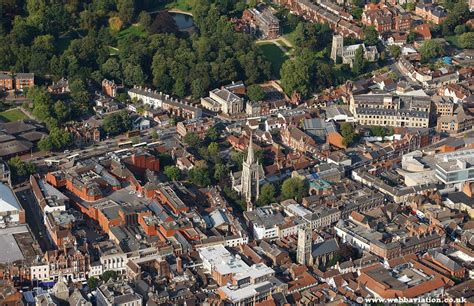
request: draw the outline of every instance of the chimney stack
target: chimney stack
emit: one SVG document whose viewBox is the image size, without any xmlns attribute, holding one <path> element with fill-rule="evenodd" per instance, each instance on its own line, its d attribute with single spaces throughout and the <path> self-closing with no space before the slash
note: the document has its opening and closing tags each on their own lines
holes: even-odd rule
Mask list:
<svg viewBox="0 0 474 306">
<path fill-rule="evenodd" d="M 176 260 L 176 270 L 178 274 L 183 274 L 183 268 L 182 261 L 181 257 L 177 257 Z"/>
</svg>

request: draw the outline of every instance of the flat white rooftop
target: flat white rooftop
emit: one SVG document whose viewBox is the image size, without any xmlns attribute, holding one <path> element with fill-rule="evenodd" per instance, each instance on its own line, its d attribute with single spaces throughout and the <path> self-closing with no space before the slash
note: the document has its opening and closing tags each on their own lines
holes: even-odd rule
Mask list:
<svg viewBox="0 0 474 306">
<path fill-rule="evenodd" d="M 14 263 L 12 262 L 23 260 L 24 258 L 19 246 L 15 239 L 13 235 L 16 234 L 27 233 L 28 229 L 26 225 L 10 227 L 4 229 L 0 229 L 0 263 Z"/>
</svg>

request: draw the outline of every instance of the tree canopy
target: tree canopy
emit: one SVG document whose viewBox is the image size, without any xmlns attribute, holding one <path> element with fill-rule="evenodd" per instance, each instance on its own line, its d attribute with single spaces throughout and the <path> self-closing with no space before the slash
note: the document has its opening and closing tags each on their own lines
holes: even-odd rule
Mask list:
<svg viewBox="0 0 474 306">
<path fill-rule="evenodd" d="M 105 116 L 103 124 L 103 128 L 106 133 L 110 135 L 116 135 L 128 131 L 132 129 L 132 123 L 131 119 L 129 115 L 126 111 L 122 111 L 114 113 Z"/>
<path fill-rule="evenodd" d="M 422 61 L 428 61 L 437 57 L 441 56 L 445 54 L 445 50 L 443 45 L 440 41 L 434 40 L 425 40 L 419 50 L 422 58 Z"/>
<path fill-rule="evenodd" d="M 15 183 L 19 182 L 24 179 L 28 177 L 30 174 L 34 174 L 36 172 L 36 168 L 34 164 L 30 162 L 26 162 L 22 160 L 18 157 L 14 157 L 10 159 L 9 158 L 8 165 L 10 168 L 12 176 L 12 181 Z"/>
<path fill-rule="evenodd" d="M 166 12 L 159 12 L 153 19 L 146 11 L 157 5 L 148 0 L 91 0 L 87 1 L 67 0 L 28 0 L 24 6 L 21 0 L 9 0 L 0 2 L 0 70 L 11 70 L 17 72 L 34 72 L 40 77 L 47 75 L 57 79 L 65 76 L 70 80 L 78 79 L 99 82 L 105 77 L 120 81 L 129 86 L 154 84 L 159 90 L 182 97 L 189 94 L 198 99 L 210 89 L 235 80 L 242 80 L 249 84 L 267 80 L 270 75 L 270 64 L 253 42 L 251 35 L 244 33 L 236 33 L 229 19 L 230 14 L 241 12 L 245 7 L 245 1 L 212 0 L 196 0 L 193 4 L 193 19 L 196 26 L 195 34 L 189 35 L 178 31 L 173 18 Z M 143 30 L 153 35 L 143 35 L 139 32 Z"/>
<path fill-rule="evenodd" d="M 251 85 L 247 88 L 247 95 L 250 101 L 260 101 L 264 99 L 265 97 L 265 93 L 263 89 L 259 86 L 255 84 Z"/>
<path fill-rule="evenodd" d="M 169 166 L 165 166 L 164 170 L 164 174 L 168 177 L 168 179 L 175 181 L 179 180 L 180 176 L 181 178 L 181 173 L 180 169 L 175 166 L 171 165 Z"/>
<path fill-rule="evenodd" d="M 347 122 L 343 122 L 341 126 L 341 134 L 343 138 L 343 145 L 347 147 L 348 146 L 353 143 L 356 138 L 355 127 L 354 129 L 353 125 Z"/>
<path fill-rule="evenodd" d="M 362 46 L 359 46 L 355 53 L 355 57 L 354 57 L 352 70 L 354 74 L 359 75 L 363 73 L 366 65 L 366 61 L 364 57 L 364 50 Z"/>
<path fill-rule="evenodd" d="M 365 35 L 364 43 L 369 46 L 373 46 L 377 45 L 378 41 L 378 33 L 374 26 L 369 26 L 364 28 L 364 37 Z"/>
<path fill-rule="evenodd" d="M 282 199 L 286 200 L 287 199 L 294 199 L 297 201 L 301 201 L 304 196 L 307 195 L 308 189 L 307 191 L 307 187 L 304 182 L 304 181 L 298 178 L 287 178 L 283 183 L 281 189 L 281 193 Z"/>
</svg>

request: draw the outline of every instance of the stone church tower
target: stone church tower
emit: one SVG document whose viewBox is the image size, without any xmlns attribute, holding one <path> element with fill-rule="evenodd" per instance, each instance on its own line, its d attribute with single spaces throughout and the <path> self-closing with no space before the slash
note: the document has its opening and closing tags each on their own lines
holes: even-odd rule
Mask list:
<svg viewBox="0 0 474 306">
<path fill-rule="evenodd" d="M 260 166 L 254 155 L 253 142 L 253 135 L 251 134 L 248 148 L 248 152 L 247 159 L 243 161 L 243 166 L 241 178 L 241 193 L 242 197 L 246 200 L 247 206 L 247 210 L 251 211 L 253 207 L 252 202 L 258 199 L 259 194 Z"/>
<path fill-rule="evenodd" d="M 335 64 L 338 56 L 342 56 L 343 46 L 343 36 L 339 35 L 333 35 L 332 45 L 331 54 L 331 59 L 332 59 Z"/>
<path fill-rule="evenodd" d="M 312 265 L 312 234 L 311 230 L 308 225 L 298 229 L 297 252 L 297 263 L 304 265 Z"/>
</svg>

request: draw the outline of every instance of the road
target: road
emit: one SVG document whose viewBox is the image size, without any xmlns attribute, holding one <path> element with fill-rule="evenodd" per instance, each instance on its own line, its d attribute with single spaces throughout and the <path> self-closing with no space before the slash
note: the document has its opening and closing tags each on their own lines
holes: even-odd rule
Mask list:
<svg viewBox="0 0 474 306">
<path fill-rule="evenodd" d="M 73 149 L 62 152 L 40 153 L 36 153 L 22 158 L 26 161 L 31 161 L 38 165 L 45 164 L 45 160 L 61 160 L 69 156 L 77 154 L 82 158 L 86 158 L 101 155 L 107 152 L 112 152 L 119 149 L 118 143 L 125 140 L 130 140 L 123 134 L 106 139 L 88 147 Z M 168 141 L 170 137 L 176 133 L 176 127 L 169 127 L 167 128 L 156 129 L 158 133 L 158 140 L 164 141 Z M 156 128 L 154 128 L 142 131 L 140 137 L 142 142 L 154 142 L 151 135 L 152 131 Z"/>
<path fill-rule="evenodd" d="M 25 210 L 26 220 L 33 234 L 40 245 L 42 251 L 55 249 L 51 243 L 48 238 L 46 228 L 44 223 L 43 218 L 36 209 L 39 207 L 30 187 L 29 186 L 14 190 L 20 203 L 24 210 Z"/>
</svg>

